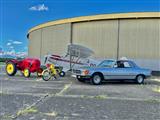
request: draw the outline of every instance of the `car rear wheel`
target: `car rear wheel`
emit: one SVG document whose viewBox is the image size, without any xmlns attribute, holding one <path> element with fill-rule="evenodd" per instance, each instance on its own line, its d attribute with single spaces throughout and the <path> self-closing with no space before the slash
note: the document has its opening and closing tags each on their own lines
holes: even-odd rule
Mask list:
<svg viewBox="0 0 160 120">
<path fill-rule="evenodd" d="M 136 81 L 138 84 L 142 84 L 144 81 L 144 76 L 143 75 L 139 75 L 136 77 Z"/>
<path fill-rule="evenodd" d="M 6 73 L 10 76 L 14 76 L 16 74 L 17 70 L 16 65 L 12 62 L 8 62 L 6 66 Z"/>
<path fill-rule="evenodd" d="M 29 70 L 30 69 L 24 69 L 23 73 L 24 77 L 28 78 L 29 76 L 30 78 L 30 74 L 31 74 Z"/>
<path fill-rule="evenodd" d="M 99 74 L 95 74 L 92 76 L 91 83 L 95 85 L 100 85 L 102 83 L 103 77 Z"/>
</svg>

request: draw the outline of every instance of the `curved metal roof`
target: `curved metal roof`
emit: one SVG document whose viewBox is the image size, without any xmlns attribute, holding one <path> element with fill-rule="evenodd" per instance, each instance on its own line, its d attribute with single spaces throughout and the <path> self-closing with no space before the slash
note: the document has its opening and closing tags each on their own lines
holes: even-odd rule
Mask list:
<svg viewBox="0 0 160 120">
<path fill-rule="evenodd" d="M 39 25 L 32 28 L 28 31 L 28 34 L 33 31 L 39 29 L 54 25 L 69 23 L 81 22 L 90 21 L 100 20 L 119 19 L 127 19 L 136 18 L 134 19 L 143 18 L 160 18 L 160 12 L 138 12 L 134 13 L 128 13 L 112 14 L 104 14 L 98 15 L 86 16 L 71 18 L 59 20 L 49 22 L 42 24 Z"/>
</svg>

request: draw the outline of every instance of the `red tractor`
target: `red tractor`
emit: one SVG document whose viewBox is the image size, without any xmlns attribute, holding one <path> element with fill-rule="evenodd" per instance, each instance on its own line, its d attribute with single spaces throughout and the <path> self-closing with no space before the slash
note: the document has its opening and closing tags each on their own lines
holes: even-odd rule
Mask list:
<svg viewBox="0 0 160 120">
<path fill-rule="evenodd" d="M 10 76 L 14 76 L 16 74 L 17 70 L 20 70 L 24 76 L 25 77 L 30 77 L 30 74 L 36 72 L 37 72 L 37 76 L 40 77 L 43 70 L 41 67 L 41 64 L 39 59 L 31 58 L 25 58 L 27 59 L 19 60 L 15 60 L 17 59 L 7 61 L 6 64 L 6 73 Z"/>
</svg>

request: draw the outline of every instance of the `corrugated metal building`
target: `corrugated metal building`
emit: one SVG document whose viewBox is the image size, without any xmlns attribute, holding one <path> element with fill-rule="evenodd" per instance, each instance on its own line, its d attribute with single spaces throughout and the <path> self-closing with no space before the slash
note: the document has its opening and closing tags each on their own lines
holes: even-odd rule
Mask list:
<svg viewBox="0 0 160 120">
<path fill-rule="evenodd" d="M 146 68 L 149 68 L 155 71 L 160 71 L 160 16 L 160 12 L 145 12 L 141 13 L 134 13 L 112 14 L 107 14 L 91 16 L 80 17 L 61 20 L 55 21 L 50 22 L 39 25 L 29 30 L 28 34 L 29 42 L 29 57 L 43 57 L 46 53 L 63 54 L 67 51 L 67 45 L 71 43 L 83 45 L 92 49 L 95 51 L 95 57 L 100 58 L 111 58 L 115 59 L 123 57 L 126 57 L 135 61 L 139 65 Z"/>
</svg>

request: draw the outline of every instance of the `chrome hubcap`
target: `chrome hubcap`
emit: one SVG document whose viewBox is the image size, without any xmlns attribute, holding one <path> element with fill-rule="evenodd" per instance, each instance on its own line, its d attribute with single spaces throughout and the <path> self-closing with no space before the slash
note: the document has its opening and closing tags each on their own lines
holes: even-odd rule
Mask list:
<svg viewBox="0 0 160 120">
<path fill-rule="evenodd" d="M 96 77 L 95 75 L 93 79 L 95 83 L 100 83 L 101 81 L 101 79 L 99 75 L 96 75 Z"/>
<path fill-rule="evenodd" d="M 140 84 L 143 80 L 143 77 L 142 76 L 138 76 L 138 79 L 137 79 Z"/>
</svg>

